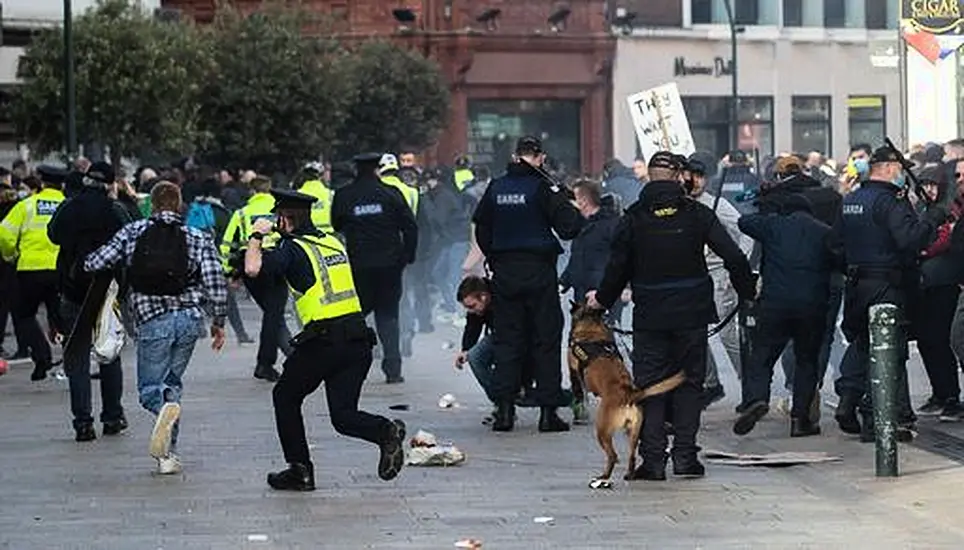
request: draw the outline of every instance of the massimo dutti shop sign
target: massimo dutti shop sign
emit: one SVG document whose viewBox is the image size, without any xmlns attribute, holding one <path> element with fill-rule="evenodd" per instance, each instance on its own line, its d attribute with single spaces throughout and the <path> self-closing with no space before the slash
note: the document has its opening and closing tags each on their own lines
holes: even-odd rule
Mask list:
<svg viewBox="0 0 964 550">
<path fill-rule="evenodd" d="M 689 62 L 683 55 L 675 58 L 673 71 L 674 77 L 700 76 L 711 76 L 717 78 L 733 75 L 733 65 L 732 60 L 726 60 L 721 57 L 715 57 L 711 63 L 703 64 Z"/>
</svg>

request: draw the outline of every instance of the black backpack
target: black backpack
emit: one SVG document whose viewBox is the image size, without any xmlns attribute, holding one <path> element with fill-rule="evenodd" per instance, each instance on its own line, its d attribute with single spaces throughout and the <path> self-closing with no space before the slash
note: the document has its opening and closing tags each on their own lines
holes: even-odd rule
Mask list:
<svg viewBox="0 0 964 550">
<path fill-rule="evenodd" d="M 181 223 L 167 223 L 159 221 L 152 221 L 137 240 L 128 274 L 131 287 L 138 293 L 149 295 L 166 296 L 178 296 L 188 287 L 189 275 L 188 249 L 185 231 Z"/>
</svg>

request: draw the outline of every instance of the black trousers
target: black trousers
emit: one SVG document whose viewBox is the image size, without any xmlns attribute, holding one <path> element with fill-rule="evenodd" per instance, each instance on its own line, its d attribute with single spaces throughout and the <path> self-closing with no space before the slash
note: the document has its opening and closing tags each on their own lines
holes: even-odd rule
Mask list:
<svg viewBox="0 0 964 550">
<path fill-rule="evenodd" d="M 332 425 L 338 433 L 378 444 L 388 437 L 392 425 L 388 419 L 358 410 L 360 392 L 372 361 L 372 344 L 366 335 L 365 339 L 340 337 L 315 339 L 297 347 L 285 362 L 283 374 L 273 389 L 273 401 L 278 434 L 285 458 L 288 463 L 309 463 L 310 456 L 305 434 L 302 405 L 306 397 L 315 391 L 323 381 Z"/>
<path fill-rule="evenodd" d="M 14 314 L 18 292 L 17 273 L 14 266 L 5 262 L 0 261 L 0 287 L 3 291 L 0 295 L 0 346 L 5 339 L 8 316 L 12 319 L 13 330 L 17 345 L 17 351 L 27 351 L 29 348 L 22 336 L 22 323 Z"/>
<path fill-rule="evenodd" d="M 52 363 L 52 354 L 50 345 L 36 317 L 40 304 L 44 304 L 51 327 L 55 331 L 63 333 L 63 323 L 60 318 L 59 279 L 55 270 L 46 270 L 42 271 L 17 271 L 18 293 L 13 316 L 20 324 L 23 340 L 30 349 L 31 358 L 37 367 L 49 368 Z"/>
<path fill-rule="evenodd" d="M 955 312 L 960 288 L 956 285 L 934 287 L 924 288 L 921 293 L 916 312 L 916 328 L 918 347 L 932 390 L 933 397 L 942 401 L 959 400 L 961 392 L 958 377 L 958 361 L 950 345 L 950 328 Z"/>
<path fill-rule="evenodd" d="M 769 403 L 774 366 L 789 341 L 793 341 L 795 360 L 793 382 L 793 399 L 791 417 L 805 419 L 809 417 L 809 408 L 815 396 L 819 382 L 818 358 L 825 331 L 826 313 L 822 311 L 803 313 L 781 311 L 760 307 L 758 311 L 753 343 L 749 361 L 745 366 L 742 381 L 742 402 L 745 406 L 758 401 Z"/>
<path fill-rule="evenodd" d="M 707 331 L 706 327 L 662 331 L 652 330 L 635 330 L 633 337 L 633 373 L 637 387 L 646 387 L 682 370 L 686 378 L 685 382 L 673 392 L 648 399 L 643 403 L 644 420 L 640 445 L 640 453 L 646 466 L 659 470 L 665 465 L 668 439 L 665 428 L 668 412 L 671 416 L 675 432 L 672 451 L 674 461 L 694 460 L 699 450 L 696 439 L 700 426 L 702 410 L 702 391 L 706 373 Z"/>
<path fill-rule="evenodd" d="M 264 276 L 253 278 L 244 277 L 243 281 L 252 297 L 263 313 L 262 322 L 259 337 L 259 345 L 257 353 L 257 366 L 262 367 L 273 367 L 277 361 L 277 353 L 279 349 L 287 356 L 291 353 L 290 339 L 291 335 L 286 323 L 284 315 L 288 297 L 288 288 L 283 280 Z"/>
<path fill-rule="evenodd" d="M 400 377 L 402 363 L 399 344 L 399 312 L 402 289 L 402 267 L 352 267 L 353 278 L 364 315 L 374 313 L 376 329 L 383 353 L 382 370 L 386 377 L 391 378 Z"/>
<path fill-rule="evenodd" d="M 519 391 L 527 382 L 526 372 L 531 368 L 531 375 L 536 387 L 530 394 L 536 405 L 555 408 L 564 401 L 561 387 L 562 371 L 561 365 L 562 357 L 561 349 L 564 320 L 560 305 L 554 263 L 528 263 L 519 264 L 503 263 L 494 267 L 492 308 L 493 307 L 495 374 L 493 393 L 503 403 L 514 403 Z"/>
<path fill-rule="evenodd" d="M 69 381 L 71 411 L 74 417 L 73 424 L 75 429 L 83 425 L 93 423 L 92 407 L 91 368 L 90 354 L 92 335 L 87 331 L 77 331 L 74 336 L 83 340 L 74 343 L 80 351 L 64 356 L 64 369 Z M 125 415 L 121 402 L 123 391 L 123 373 L 119 356 L 112 363 L 99 365 L 100 381 L 100 390 L 102 409 L 100 422 L 110 422 L 119 420 Z M 81 310 L 81 305 L 64 298 L 62 305 L 62 318 L 70 328 L 74 325 Z"/>
</svg>

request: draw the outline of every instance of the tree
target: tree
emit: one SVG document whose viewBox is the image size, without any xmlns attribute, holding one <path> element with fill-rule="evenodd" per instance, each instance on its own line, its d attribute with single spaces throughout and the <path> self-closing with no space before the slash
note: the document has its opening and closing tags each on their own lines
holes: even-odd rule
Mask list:
<svg viewBox="0 0 964 550">
<path fill-rule="evenodd" d="M 446 126 L 450 105 L 450 97 L 447 85 L 437 64 L 417 53 L 383 41 L 370 41 L 362 44 L 353 52 L 344 77 L 350 82 L 354 92 L 345 113 L 344 124 L 338 133 L 338 158 L 348 158 L 359 152 L 397 151 L 401 146 L 427 147 L 436 140 L 439 130 Z"/>
<path fill-rule="evenodd" d="M 190 150 L 198 139 L 200 85 L 211 67 L 205 42 L 192 24 L 159 21 L 129 0 L 103 0 L 74 21 L 75 74 L 78 136 L 81 142 L 96 142 L 110 146 L 115 163 L 123 155 L 143 156 L 152 153 L 171 154 Z M 64 132 L 65 111 L 63 67 L 64 49 L 62 28 L 42 31 L 27 48 L 24 81 L 12 113 L 21 134 L 40 155 L 61 149 L 65 141 Z"/>
<path fill-rule="evenodd" d="M 220 10 L 211 29 L 215 71 L 204 87 L 201 109 L 205 132 L 211 139 L 202 156 L 209 162 L 224 166 L 247 166 L 271 173 L 278 171 L 290 173 L 297 163 L 318 157 L 332 148 L 351 91 L 341 74 L 345 55 L 336 42 L 306 31 L 315 23 L 303 12 L 279 6 L 246 16 L 230 8 Z"/>
</svg>

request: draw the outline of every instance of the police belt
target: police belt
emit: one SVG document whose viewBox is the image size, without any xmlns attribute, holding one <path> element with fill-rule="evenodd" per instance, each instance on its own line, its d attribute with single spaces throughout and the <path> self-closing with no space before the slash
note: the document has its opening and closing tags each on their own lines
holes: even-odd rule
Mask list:
<svg viewBox="0 0 964 550">
<path fill-rule="evenodd" d="M 578 371 L 581 376 L 590 363 L 596 359 L 603 357 L 610 357 L 622 360 L 622 356 L 615 342 L 616 341 L 595 341 L 575 343 L 570 341 L 569 349 L 577 361 Z"/>
<path fill-rule="evenodd" d="M 336 343 L 358 341 L 367 341 L 374 345 L 375 341 L 375 333 L 367 325 L 361 313 L 352 313 L 329 319 L 318 320 L 309 322 L 302 331 L 293 337 L 290 342 L 293 347 L 297 347 L 313 341 L 323 340 L 328 343 Z"/>
<path fill-rule="evenodd" d="M 847 267 L 846 274 L 849 281 L 854 283 L 860 280 L 872 280 L 883 281 L 896 286 L 901 284 L 903 277 L 902 271 L 898 268 L 860 266 L 852 265 Z"/>
</svg>

